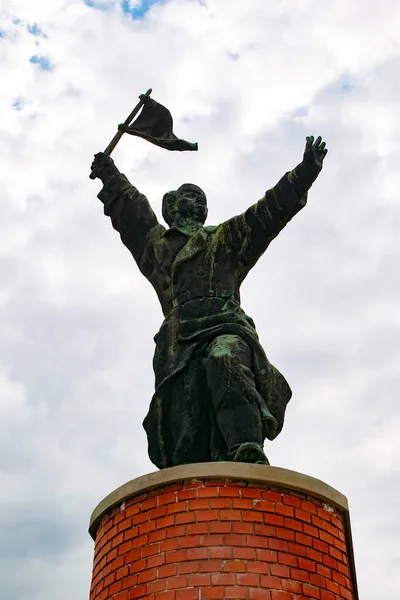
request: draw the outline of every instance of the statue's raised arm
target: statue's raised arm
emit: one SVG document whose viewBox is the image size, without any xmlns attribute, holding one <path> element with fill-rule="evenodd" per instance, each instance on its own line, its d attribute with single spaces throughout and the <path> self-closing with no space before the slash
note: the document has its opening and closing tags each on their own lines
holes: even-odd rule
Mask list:
<svg viewBox="0 0 400 600">
<path fill-rule="evenodd" d="M 139 268 L 143 271 L 146 248 L 146 239 L 149 232 L 158 225 L 158 221 L 146 197 L 138 191 L 118 169 L 110 156 L 101 152 L 96 155 L 91 167 L 94 178 L 100 178 L 104 186 L 97 197 L 104 203 L 104 213 L 111 218 L 113 227 L 119 232 L 123 243 L 130 251 L 138 264 Z"/>
<path fill-rule="evenodd" d="M 243 281 L 247 274 L 267 248 L 270 243 L 293 217 L 306 205 L 308 192 L 310 188 L 322 169 L 323 161 L 327 153 L 325 142 L 319 137 L 314 141 L 313 135 L 306 138 L 306 145 L 302 162 L 294 169 L 286 173 L 275 186 L 267 191 L 262 199 L 250 207 L 242 214 L 230 219 L 223 224 L 225 231 L 225 238 L 231 244 L 239 259 L 239 284 Z"/>
</svg>

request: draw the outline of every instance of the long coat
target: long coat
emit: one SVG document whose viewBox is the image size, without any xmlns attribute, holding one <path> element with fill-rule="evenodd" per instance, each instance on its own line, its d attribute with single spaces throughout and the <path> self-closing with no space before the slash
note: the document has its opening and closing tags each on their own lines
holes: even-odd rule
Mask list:
<svg viewBox="0 0 400 600">
<path fill-rule="evenodd" d="M 283 375 L 269 362 L 259 342 L 253 321 L 240 308 L 240 286 L 246 276 L 273 239 L 294 215 L 306 205 L 307 191 L 300 196 L 296 191 L 296 171 L 291 171 L 283 176 L 276 186 L 266 192 L 263 198 L 244 212 L 216 226 L 199 227 L 197 231 L 190 235 L 175 227 L 167 229 L 159 223 L 146 198 L 121 174 L 115 175 L 101 190 L 99 197 L 104 204 L 104 213 L 111 217 L 113 227 L 119 232 L 122 241 L 132 254 L 140 270 L 153 286 L 161 304 L 165 319 L 155 339 L 156 345 L 153 364 L 155 375 L 155 392 L 144 424 L 148 437 L 150 459 L 160 468 L 174 465 L 171 429 L 180 420 L 175 413 L 178 409 L 172 399 L 176 395 L 174 384 L 182 371 L 189 368 L 194 359 L 216 336 L 232 333 L 245 339 L 252 351 L 253 374 L 260 397 L 260 412 L 262 416 L 264 438 L 274 439 L 282 429 L 286 406 L 291 396 L 291 390 Z M 193 418 L 188 429 L 195 431 L 198 426 Z M 227 458 L 220 452 L 216 458 Z M 216 459 L 215 454 L 207 460 Z"/>
</svg>

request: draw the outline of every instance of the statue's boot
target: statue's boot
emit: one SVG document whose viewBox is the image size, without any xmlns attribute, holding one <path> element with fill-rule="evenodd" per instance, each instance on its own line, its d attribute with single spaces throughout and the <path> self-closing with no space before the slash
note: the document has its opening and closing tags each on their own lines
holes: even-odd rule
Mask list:
<svg viewBox="0 0 400 600">
<path fill-rule="evenodd" d="M 217 421 L 227 447 L 230 459 L 236 462 L 243 462 L 269 465 L 269 462 L 263 450 L 261 416 L 258 408 L 250 403 L 246 402 L 243 405 L 221 410 L 217 413 Z"/>
<path fill-rule="evenodd" d="M 252 442 L 247 442 L 240 445 L 235 454 L 233 460 L 236 462 L 242 462 L 260 464 L 269 465 L 269 461 L 264 452 L 262 446 L 256 443 Z"/>
</svg>

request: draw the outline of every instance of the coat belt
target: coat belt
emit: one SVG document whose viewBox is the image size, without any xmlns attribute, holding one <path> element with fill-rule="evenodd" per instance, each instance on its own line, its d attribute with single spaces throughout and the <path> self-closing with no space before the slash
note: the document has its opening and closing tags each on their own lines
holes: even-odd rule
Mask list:
<svg viewBox="0 0 400 600">
<path fill-rule="evenodd" d="M 213 289 L 209 290 L 199 289 L 190 290 L 183 292 L 179 294 L 172 300 L 171 304 L 171 308 L 174 308 L 184 303 L 189 300 L 197 298 L 208 297 L 214 297 L 230 299 L 234 301 L 239 304 L 239 300 L 237 296 L 233 290 L 226 289 L 220 288 L 222 289 Z"/>
</svg>

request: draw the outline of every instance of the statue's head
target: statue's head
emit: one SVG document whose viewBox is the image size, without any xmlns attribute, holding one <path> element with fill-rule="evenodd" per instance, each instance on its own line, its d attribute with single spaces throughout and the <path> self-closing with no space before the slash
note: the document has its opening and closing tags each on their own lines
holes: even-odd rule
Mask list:
<svg viewBox="0 0 400 600">
<path fill-rule="evenodd" d="M 201 188 L 193 184 L 185 183 L 177 189 L 166 193 L 163 198 L 162 207 L 162 214 L 164 219 L 169 226 L 180 225 L 191 223 L 196 223 L 203 224 L 207 217 L 207 199 L 205 194 Z"/>
</svg>

